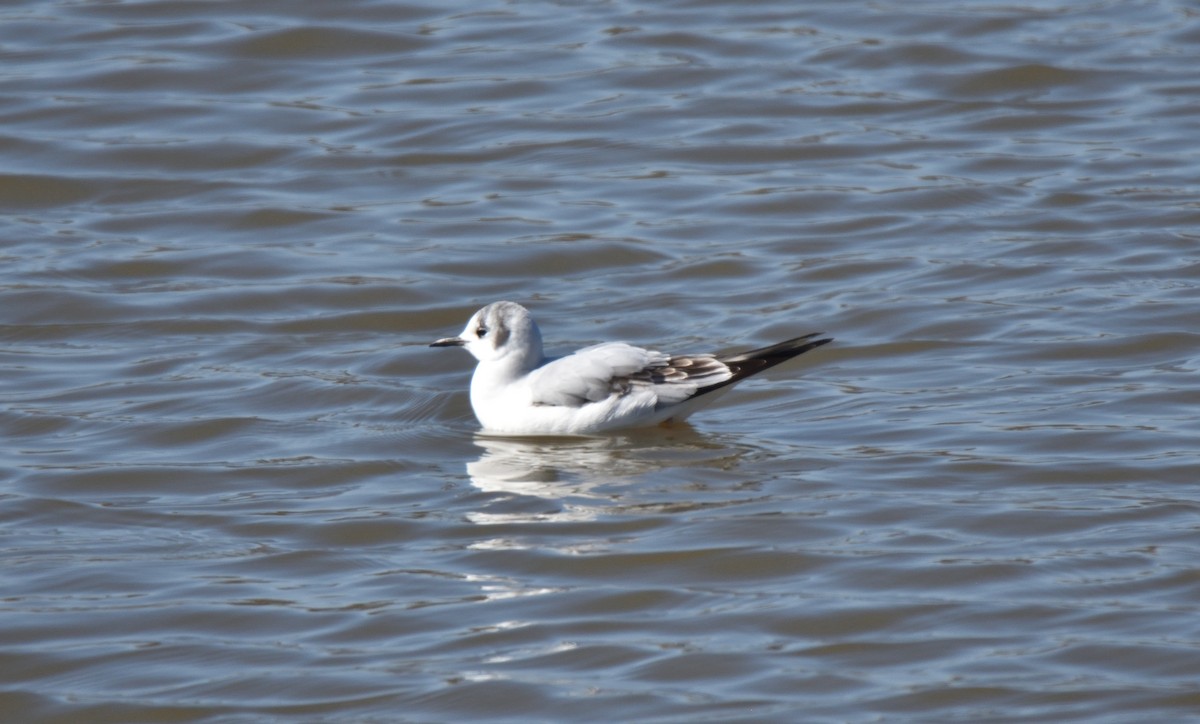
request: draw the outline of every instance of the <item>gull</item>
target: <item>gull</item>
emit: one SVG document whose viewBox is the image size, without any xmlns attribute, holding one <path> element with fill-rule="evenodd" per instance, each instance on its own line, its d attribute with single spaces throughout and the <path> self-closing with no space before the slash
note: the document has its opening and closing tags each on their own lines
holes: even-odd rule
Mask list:
<svg viewBox="0 0 1200 724">
<path fill-rule="evenodd" d="M 669 354 L 618 342 L 601 343 L 558 358 L 545 357 L 541 333 L 527 308 L 513 302 L 498 300 L 473 314 L 460 336 L 438 339 L 430 347 L 463 347 L 478 360 L 470 385 L 471 407 L 486 433 L 525 436 L 580 436 L 684 420 L 696 410 L 720 397 L 739 381 L 833 340 L 813 333 L 759 349 L 728 355 L 706 354 Z"/>
</svg>

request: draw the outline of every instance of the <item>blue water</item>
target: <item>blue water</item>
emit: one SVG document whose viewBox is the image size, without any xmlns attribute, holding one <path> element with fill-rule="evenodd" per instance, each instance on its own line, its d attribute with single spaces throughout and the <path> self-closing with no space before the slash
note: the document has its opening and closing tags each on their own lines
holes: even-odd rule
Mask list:
<svg viewBox="0 0 1200 724">
<path fill-rule="evenodd" d="M 0 9 L 0 609 L 0 711 L 20 722 L 301 721 L 1180 721 L 1200 711 L 1197 368 L 1198 228 L 1197 11 L 1186 2 L 1019 3 L 475 3 L 457 7 L 394 3 L 80 3 L 34 0 Z M 821 330 L 837 341 L 744 384 L 689 425 L 566 442 L 479 437 L 467 397 L 470 357 L 425 345 L 458 332 L 474 309 L 501 298 L 529 306 L 554 352 L 617 338 L 673 352 L 732 351 Z"/>
</svg>

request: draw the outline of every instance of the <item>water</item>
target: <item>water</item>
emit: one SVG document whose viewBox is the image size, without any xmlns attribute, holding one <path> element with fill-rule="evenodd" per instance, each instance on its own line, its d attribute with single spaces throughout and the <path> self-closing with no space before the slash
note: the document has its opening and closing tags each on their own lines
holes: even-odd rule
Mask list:
<svg viewBox="0 0 1200 724">
<path fill-rule="evenodd" d="M 582 721 L 1178 721 L 1200 713 L 1200 605 L 1196 307 L 1200 271 L 1198 11 L 1191 3 L 711 2 L 637 3 L 160 2 L 17 2 L 0 9 L 0 329 L 1 709 L 20 722 L 577 720 Z M 687 426 L 565 442 L 477 437 L 466 394 L 470 358 L 424 344 L 458 331 L 472 310 L 501 298 L 533 308 L 552 351 L 617 338 L 676 351 L 731 350 L 822 330 L 838 341 L 748 383 Z"/>
</svg>

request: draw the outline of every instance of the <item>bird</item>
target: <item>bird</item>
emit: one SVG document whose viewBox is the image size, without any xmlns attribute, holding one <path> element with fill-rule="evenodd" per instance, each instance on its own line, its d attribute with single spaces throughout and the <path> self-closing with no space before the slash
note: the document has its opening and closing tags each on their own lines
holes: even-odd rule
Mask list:
<svg viewBox="0 0 1200 724">
<path fill-rule="evenodd" d="M 459 336 L 437 339 L 429 347 L 462 347 L 478 360 L 470 385 L 470 402 L 484 433 L 511 436 L 588 436 L 619 430 L 679 422 L 721 396 L 744 379 L 832 341 L 816 332 L 757 349 L 733 354 L 669 354 L 620 342 L 599 343 L 556 358 L 545 357 L 541 332 L 527 308 L 512 301 L 496 301 L 474 312 Z"/>
</svg>

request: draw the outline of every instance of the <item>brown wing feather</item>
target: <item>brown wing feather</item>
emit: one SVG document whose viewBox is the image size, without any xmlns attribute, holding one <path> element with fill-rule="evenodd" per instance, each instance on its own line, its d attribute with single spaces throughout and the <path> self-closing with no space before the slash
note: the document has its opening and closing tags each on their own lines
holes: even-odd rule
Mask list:
<svg viewBox="0 0 1200 724">
<path fill-rule="evenodd" d="M 608 380 L 608 394 L 627 395 L 632 385 L 659 385 L 684 382 L 690 380 L 696 385 L 695 392 L 686 397 L 693 398 L 725 387 L 832 341 L 828 338 L 813 340 L 821 333 L 813 333 L 766 347 L 722 357 L 706 354 L 670 356 L 665 362 L 653 363 L 632 374 L 614 376 Z M 709 384 L 703 384 L 706 377 L 714 377 L 720 380 Z"/>
<path fill-rule="evenodd" d="M 621 377 L 617 377 L 612 380 L 612 391 L 621 394 L 627 393 L 631 385 L 666 385 L 691 382 L 697 390 L 705 387 L 705 378 L 724 379 L 729 372 L 727 366 L 712 355 L 673 355 L 664 362 L 651 365 L 633 374 Z"/>
<path fill-rule="evenodd" d="M 730 378 L 721 382 L 700 388 L 697 392 L 697 396 L 708 393 L 729 385 L 734 384 L 747 377 L 756 374 L 834 340 L 830 338 L 813 339 L 822 333 L 812 333 L 766 347 L 717 358 L 713 361 L 726 365 L 732 374 Z"/>
</svg>

